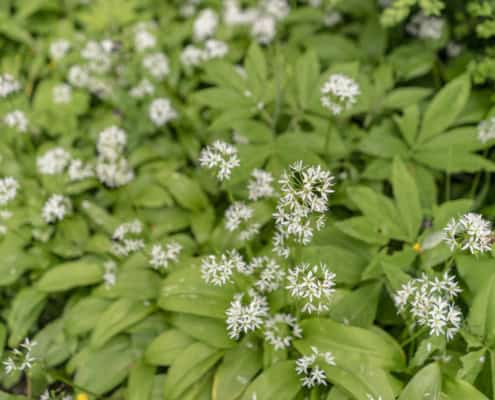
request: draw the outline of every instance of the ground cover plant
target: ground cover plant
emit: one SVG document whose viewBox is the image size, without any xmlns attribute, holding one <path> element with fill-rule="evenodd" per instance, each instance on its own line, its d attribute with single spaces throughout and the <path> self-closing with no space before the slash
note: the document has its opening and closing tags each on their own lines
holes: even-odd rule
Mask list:
<svg viewBox="0 0 495 400">
<path fill-rule="evenodd" d="M 40 399 L 189 400 L 349 400 L 490 399 L 495 397 L 495 285 L 493 180 L 495 132 L 494 59 L 495 9 L 494 1 L 418 0 L 216 0 L 2 0 L 0 10 L 0 400 Z"/>
</svg>

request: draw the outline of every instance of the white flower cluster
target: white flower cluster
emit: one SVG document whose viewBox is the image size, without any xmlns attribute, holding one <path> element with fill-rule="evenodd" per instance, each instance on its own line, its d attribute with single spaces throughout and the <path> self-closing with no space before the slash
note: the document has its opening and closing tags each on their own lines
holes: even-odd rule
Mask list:
<svg viewBox="0 0 495 400">
<path fill-rule="evenodd" d="M 468 213 L 458 219 L 453 218 L 444 229 L 443 234 L 444 241 L 452 251 L 459 249 L 463 251 L 468 250 L 473 254 L 491 251 L 494 238 L 491 223 L 483 218 L 481 215 L 473 213 Z"/>
<path fill-rule="evenodd" d="M 150 257 L 150 263 L 153 268 L 158 270 L 160 269 L 164 270 L 168 269 L 170 263 L 178 261 L 178 258 L 182 250 L 182 246 L 177 242 L 173 241 L 169 243 L 164 247 L 160 244 L 156 244 L 152 246 Z"/>
<path fill-rule="evenodd" d="M 266 320 L 264 326 L 264 334 L 265 340 L 273 346 L 277 350 L 281 350 L 289 348 L 295 338 L 300 339 L 302 338 L 302 330 L 298 324 L 296 319 L 293 315 L 289 314 L 278 313 Z"/>
<path fill-rule="evenodd" d="M 319 230 L 323 228 L 325 221 L 325 214 L 328 209 L 328 196 L 332 191 L 334 178 L 329 171 L 324 170 L 319 166 L 304 166 L 301 160 L 289 166 L 289 171 L 284 171 L 279 181 L 282 193 L 280 197 L 274 214 L 277 232 L 274 237 L 274 252 L 283 257 L 288 257 L 290 253 L 287 241 L 291 239 L 299 244 L 308 245 L 312 239 L 315 229 Z"/>
<path fill-rule="evenodd" d="M 296 373 L 303 376 L 301 380 L 303 387 L 312 388 L 318 385 L 327 386 L 327 375 L 321 367 L 322 363 L 332 366 L 336 366 L 335 358 L 331 352 L 320 352 L 317 347 L 312 346 L 310 355 L 300 357 L 296 361 Z"/>
<path fill-rule="evenodd" d="M 134 46 L 138 52 L 142 52 L 155 47 L 157 43 L 156 37 L 151 31 L 155 28 L 154 24 L 150 23 L 143 22 L 138 24 L 135 28 L 134 37 Z"/>
<path fill-rule="evenodd" d="M 249 264 L 240 272 L 246 275 L 257 275 L 255 279 L 254 285 L 257 290 L 262 293 L 269 293 L 281 287 L 284 281 L 286 275 L 285 272 L 275 260 L 265 256 L 259 256 L 253 258 Z"/>
<path fill-rule="evenodd" d="M 360 93 L 360 89 L 358 83 L 351 78 L 343 74 L 336 73 L 331 75 L 321 88 L 321 104 L 335 115 L 339 115 L 345 110 L 350 109 L 355 104 Z"/>
<path fill-rule="evenodd" d="M 134 177 L 134 173 L 123 153 L 127 142 L 127 135 L 123 130 L 115 126 L 112 126 L 100 132 L 97 144 L 98 157 L 96 167 L 96 173 L 100 181 L 111 188 L 122 186 L 130 182 Z"/>
<path fill-rule="evenodd" d="M 130 89 L 129 93 L 131 97 L 137 98 L 141 98 L 152 95 L 155 93 L 155 88 L 153 84 L 147 79 L 142 79 L 137 85 Z"/>
<path fill-rule="evenodd" d="M 486 143 L 491 140 L 495 139 L 495 116 L 492 116 L 492 117 L 486 120 L 481 121 L 478 126 L 478 138 L 480 142 L 485 143 Z"/>
<path fill-rule="evenodd" d="M 105 39 L 100 41 L 91 40 L 87 42 L 85 46 L 80 53 L 82 58 L 88 62 L 88 66 L 89 70 L 96 73 L 101 74 L 107 73 L 111 69 L 112 65 L 112 61 L 111 54 L 113 52 L 115 44 L 111 39 Z"/>
<path fill-rule="evenodd" d="M 156 52 L 147 55 L 143 58 L 142 63 L 143 66 L 150 75 L 155 79 L 159 81 L 163 80 L 169 73 L 170 71 L 169 61 L 166 55 L 160 52 Z"/>
<path fill-rule="evenodd" d="M 193 27 L 193 35 L 195 40 L 199 41 L 203 41 L 207 39 L 212 37 L 215 33 L 218 26 L 219 21 L 218 16 L 215 11 L 209 8 L 206 8 L 200 12 L 197 18 L 195 19 Z"/>
<path fill-rule="evenodd" d="M 440 280 L 438 277 L 431 278 L 424 274 L 420 277 L 409 281 L 401 287 L 394 296 L 394 301 L 398 309 L 399 313 L 410 315 L 419 326 L 429 328 L 430 335 L 439 336 L 445 336 L 448 340 L 452 339 L 459 329 L 461 324 L 462 314 L 460 310 L 455 304 L 455 298 L 461 291 L 454 277 L 450 275 L 446 272 Z"/>
<path fill-rule="evenodd" d="M 169 99 L 165 98 L 159 98 L 152 101 L 149 108 L 149 116 L 152 122 L 158 127 L 162 126 L 166 124 L 170 121 L 176 119 L 178 115 L 176 110 L 173 107 Z"/>
<path fill-rule="evenodd" d="M 408 33 L 421 39 L 431 39 L 435 40 L 441 38 L 445 24 L 445 21 L 441 18 L 432 16 L 428 16 L 421 12 L 413 16 L 409 23 L 407 24 L 406 29 Z"/>
<path fill-rule="evenodd" d="M 27 132 L 28 128 L 28 123 L 29 125 L 28 119 L 26 115 L 23 111 L 15 110 L 8 113 L 4 116 L 3 121 L 7 126 L 16 130 L 21 133 Z"/>
<path fill-rule="evenodd" d="M 72 98 L 72 89 L 69 85 L 61 83 L 53 87 L 52 91 L 53 101 L 56 104 L 66 104 L 70 102 Z"/>
<path fill-rule="evenodd" d="M 230 250 L 218 257 L 214 255 L 210 255 L 204 258 L 203 259 L 201 265 L 201 272 L 203 279 L 206 283 L 215 285 L 216 286 L 222 286 L 228 283 L 232 282 L 232 276 L 235 271 L 242 272 L 246 270 L 246 264 L 243 258 L 236 249 Z"/>
<path fill-rule="evenodd" d="M 116 274 L 117 272 L 117 266 L 116 262 L 112 260 L 108 260 L 103 264 L 104 268 L 104 272 L 103 279 L 105 283 L 105 288 L 109 289 L 115 285 L 117 278 Z"/>
<path fill-rule="evenodd" d="M 254 201 L 258 200 L 262 198 L 268 198 L 274 196 L 274 189 L 272 185 L 274 180 L 273 176 L 269 173 L 265 171 L 258 169 L 254 169 L 251 175 L 252 179 L 249 181 L 248 185 L 249 199 Z"/>
<path fill-rule="evenodd" d="M 240 229 L 239 235 L 240 241 L 248 241 L 258 234 L 261 226 L 257 223 L 249 223 L 253 216 L 253 209 L 242 202 L 238 201 L 229 206 L 225 213 L 225 223 L 226 229 L 232 232 Z"/>
<path fill-rule="evenodd" d="M 60 147 L 55 147 L 45 153 L 37 158 L 37 168 L 40 173 L 46 175 L 54 175 L 62 173 L 68 165 L 72 156 L 68 152 Z"/>
<path fill-rule="evenodd" d="M 235 295 L 229 307 L 226 312 L 227 317 L 226 321 L 230 339 L 238 340 L 242 334 L 252 332 L 262 327 L 269 311 L 267 298 L 256 293 L 252 288 L 246 293 L 239 293 Z"/>
<path fill-rule="evenodd" d="M 94 176 L 94 167 L 90 164 L 85 164 L 82 160 L 78 159 L 71 159 L 68 169 L 68 176 L 71 181 L 77 181 L 89 178 Z"/>
<path fill-rule="evenodd" d="M 145 245 L 144 241 L 139 236 L 142 232 L 143 228 L 141 223 L 138 219 L 122 224 L 117 227 L 112 236 L 113 241 L 111 250 L 114 255 L 122 257 L 125 257 L 132 253 L 142 250 Z"/>
<path fill-rule="evenodd" d="M 205 62 L 213 59 L 222 58 L 227 54 L 229 49 L 227 43 L 219 40 L 213 39 L 209 39 L 204 42 L 203 48 L 198 47 L 193 45 L 189 45 L 184 48 L 181 54 L 181 60 L 182 64 L 188 67 L 192 67 L 197 66 Z"/>
<path fill-rule="evenodd" d="M 56 391 L 49 391 L 48 389 L 43 392 L 39 398 L 39 400 L 73 400 L 73 396 L 69 394 L 67 394 L 58 390 Z"/>
<path fill-rule="evenodd" d="M 17 192 L 19 188 L 19 184 L 17 180 L 12 177 L 7 177 L 0 179 L 0 206 L 4 206 L 11 201 L 14 200 L 17 195 Z"/>
<path fill-rule="evenodd" d="M 217 141 L 203 149 L 200 154 L 199 161 L 201 166 L 215 171 L 217 177 L 220 181 L 224 181 L 230 178 L 232 170 L 240 165 L 237 149 L 233 146 L 217 139 Z"/>
<path fill-rule="evenodd" d="M 72 204 L 69 198 L 59 194 L 54 194 L 47 200 L 43 207 L 42 214 L 44 221 L 48 224 L 63 220 L 66 215 L 72 211 Z"/>
<path fill-rule="evenodd" d="M 3 362 L 5 373 L 8 375 L 16 371 L 23 371 L 31 369 L 36 361 L 36 358 L 32 356 L 32 351 L 37 344 L 37 341 L 31 341 L 27 338 L 21 343 L 20 347 L 13 350 L 11 355 Z"/>
<path fill-rule="evenodd" d="M 57 39 L 51 43 L 49 48 L 50 56 L 52 60 L 57 61 L 61 60 L 68 52 L 70 49 L 71 45 L 69 41 L 65 39 Z"/>
<path fill-rule="evenodd" d="M 288 283 L 287 287 L 292 297 L 303 303 L 302 312 L 311 313 L 320 313 L 328 311 L 331 299 L 335 291 L 334 287 L 336 275 L 328 269 L 325 264 L 312 265 L 305 263 L 301 263 L 290 269 L 289 268 L 287 279 Z"/>
<path fill-rule="evenodd" d="M 16 92 L 20 90 L 21 86 L 19 82 L 11 75 L 7 73 L 0 75 L 0 98 L 5 98 L 11 94 Z"/>
</svg>

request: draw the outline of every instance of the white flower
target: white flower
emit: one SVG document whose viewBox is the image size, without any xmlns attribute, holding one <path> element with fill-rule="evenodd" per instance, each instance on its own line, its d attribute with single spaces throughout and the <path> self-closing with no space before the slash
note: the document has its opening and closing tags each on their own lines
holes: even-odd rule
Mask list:
<svg viewBox="0 0 495 400">
<path fill-rule="evenodd" d="M 112 238 L 113 241 L 111 250 L 113 254 L 121 257 L 125 257 L 132 253 L 142 250 L 145 245 L 143 240 L 139 236 L 142 232 L 142 224 L 138 219 L 124 223 L 118 226 L 114 232 Z"/>
<path fill-rule="evenodd" d="M 257 41 L 262 44 L 269 44 L 274 38 L 276 34 L 276 20 L 273 16 L 269 15 L 259 15 L 253 22 L 251 28 L 251 36 Z"/>
<path fill-rule="evenodd" d="M 176 119 L 178 115 L 176 111 L 172 106 L 170 100 L 166 98 L 159 98 L 152 101 L 149 108 L 149 116 L 152 122 L 157 126 L 162 126 L 166 124 L 170 121 Z"/>
<path fill-rule="evenodd" d="M 321 313 L 329 310 L 330 301 L 335 291 L 335 274 L 329 270 L 325 264 L 321 264 L 312 266 L 306 263 L 301 263 L 293 268 L 289 269 L 287 278 L 288 282 L 287 288 L 292 296 L 297 300 L 303 302 L 302 312 L 312 313 L 314 312 Z"/>
<path fill-rule="evenodd" d="M 319 166 L 304 166 L 302 162 L 296 162 L 290 166 L 288 171 L 284 171 L 279 181 L 283 196 L 280 197 L 274 214 L 277 231 L 273 237 L 274 249 L 280 256 L 287 257 L 289 253 L 288 241 L 292 240 L 296 243 L 306 245 L 310 243 L 313 237 L 314 229 L 321 230 L 324 225 L 325 215 L 328 209 L 328 196 L 332 191 L 334 178 L 329 171 L 324 170 Z"/>
<path fill-rule="evenodd" d="M 152 53 L 144 57 L 142 62 L 143 66 L 148 72 L 152 76 L 158 80 L 162 80 L 166 76 L 169 74 L 170 70 L 169 63 L 168 59 L 166 55 L 160 52 L 155 52 L 157 53 Z"/>
<path fill-rule="evenodd" d="M 325 26 L 330 28 L 335 26 L 341 22 L 342 20 L 342 14 L 337 11 L 332 11 L 327 13 L 326 12 L 324 19 L 324 24 Z"/>
<path fill-rule="evenodd" d="M 68 80 L 70 84 L 76 87 L 80 88 L 84 88 L 89 84 L 90 78 L 87 70 L 85 67 L 78 65 L 74 65 L 70 67 L 68 74 Z"/>
<path fill-rule="evenodd" d="M 111 50 L 111 46 L 105 45 L 105 41 L 99 43 L 95 41 L 91 40 L 86 45 L 81 51 L 81 57 L 88 61 L 88 66 L 90 70 L 101 74 L 105 73 L 109 71 L 112 65 L 110 55 L 108 50 Z"/>
<path fill-rule="evenodd" d="M 17 195 L 17 191 L 19 187 L 17 180 L 12 177 L 6 177 L 1 179 L 0 180 L 0 206 L 4 206 L 11 201 L 14 200 Z"/>
<path fill-rule="evenodd" d="M 249 207 L 243 202 L 235 202 L 226 210 L 225 215 L 225 225 L 227 229 L 232 232 L 238 229 L 241 224 L 248 221 L 252 218 L 253 213 L 253 209 Z"/>
<path fill-rule="evenodd" d="M 246 25 L 252 23 L 255 19 L 258 13 L 258 12 L 255 8 L 242 9 L 239 4 L 238 0 L 225 0 L 224 3 L 224 7 L 223 18 L 226 24 L 231 26 L 240 25 Z"/>
<path fill-rule="evenodd" d="M 108 160 L 101 157 L 97 159 L 96 170 L 96 174 L 99 180 L 109 188 L 114 188 L 126 185 L 128 183 L 134 178 L 134 173 L 126 158 L 120 158 L 116 160 Z"/>
<path fill-rule="evenodd" d="M 181 54 L 181 62 L 186 66 L 197 66 L 206 59 L 206 55 L 203 50 L 192 45 L 187 45 L 183 50 Z"/>
<path fill-rule="evenodd" d="M 489 118 L 489 119 L 481 121 L 478 126 L 478 138 L 480 142 L 485 143 L 491 140 L 495 139 L 495 116 L 493 116 Z"/>
<path fill-rule="evenodd" d="M 295 317 L 290 314 L 279 313 L 267 319 L 264 326 L 264 336 L 266 341 L 272 345 L 273 345 L 276 350 L 282 350 L 290 347 L 294 338 L 302 339 L 302 331 Z"/>
<path fill-rule="evenodd" d="M 215 170 L 217 177 L 220 181 L 224 181 L 230 178 L 232 170 L 240 165 L 240 161 L 237 154 L 237 150 L 233 145 L 218 140 L 201 151 L 199 161 L 201 166 L 206 168 Z"/>
<path fill-rule="evenodd" d="M 285 272 L 278 263 L 274 260 L 265 256 L 262 256 L 253 258 L 245 270 L 250 274 L 257 273 L 257 279 L 254 284 L 257 290 L 263 293 L 270 293 L 282 286 L 284 279 L 286 275 Z"/>
<path fill-rule="evenodd" d="M 456 220 L 453 217 L 444 230 L 444 240 L 451 250 L 459 249 L 463 251 L 468 249 L 472 254 L 476 254 L 490 251 L 492 247 L 493 237 L 492 227 L 490 222 L 483 219 L 481 215 L 473 213 L 469 213 Z"/>
<path fill-rule="evenodd" d="M 47 200 L 43 208 L 42 213 L 43 218 L 47 224 L 52 223 L 63 220 L 66 215 L 72 211 L 72 205 L 70 199 L 62 195 L 58 194 L 54 194 Z"/>
<path fill-rule="evenodd" d="M 453 58 L 457 57 L 460 55 L 464 48 L 461 44 L 453 41 L 451 41 L 447 44 L 446 48 L 446 52 L 448 57 Z"/>
<path fill-rule="evenodd" d="M 19 132 L 23 133 L 27 131 L 28 127 L 28 120 L 25 113 L 19 110 L 15 110 L 10 112 L 5 115 L 3 120 L 6 125 L 17 130 Z"/>
<path fill-rule="evenodd" d="M 138 29 L 135 34 L 134 37 L 134 42 L 135 48 L 139 51 L 143 51 L 147 49 L 152 48 L 156 46 L 156 40 L 155 36 L 146 30 L 144 29 Z"/>
<path fill-rule="evenodd" d="M 97 144 L 97 150 L 99 155 L 109 160 L 113 161 L 120 157 L 124 150 L 127 143 L 127 135 L 125 131 L 115 126 L 110 126 L 99 133 L 99 136 Z"/>
<path fill-rule="evenodd" d="M 21 88 L 19 81 L 18 81 L 11 75 L 7 73 L 6 74 L 0 75 L 0 98 L 4 98 L 15 92 L 19 91 Z"/>
<path fill-rule="evenodd" d="M 159 244 L 153 245 L 151 252 L 151 257 L 149 262 L 154 269 L 161 269 L 166 270 L 171 262 L 177 262 L 180 253 L 182 249 L 182 245 L 174 241 L 167 244 L 165 248 Z"/>
<path fill-rule="evenodd" d="M 116 276 L 117 264 L 112 260 L 108 260 L 110 261 L 107 261 L 103 264 L 105 273 L 104 271 L 103 279 L 105 283 L 105 288 L 109 289 L 115 285 L 116 281 Z"/>
<path fill-rule="evenodd" d="M 316 347 L 312 346 L 310 355 L 301 357 L 296 360 L 296 373 L 303 376 L 301 380 L 303 387 L 311 388 L 318 385 L 327 386 L 327 377 L 325 372 L 321 368 L 321 362 L 334 367 L 336 365 L 334 357 L 331 352 L 320 352 Z"/>
<path fill-rule="evenodd" d="M 228 46 L 225 42 L 218 40 L 210 39 L 205 42 L 204 57 L 207 60 L 224 57 L 228 51 Z"/>
<path fill-rule="evenodd" d="M 230 250 L 218 257 L 213 254 L 203 258 L 201 265 L 201 272 L 203 279 L 206 283 L 215 285 L 216 286 L 222 286 L 232 281 L 232 275 L 236 270 L 240 272 L 244 271 L 246 267 L 246 263 L 240 254 L 235 250 Z"/>
<path fill-rule="evenodd" d="M 38 170 L 41 174 L 48 175 L 53 175 L 62 173 L 69 163 L 71 157 L 69 153 L 60 147 L 56 147 L 43 154 L 45 155 L 37 157 L 37 166 Z"/>
<path fill-rule="evenodd" d="M 421 39 L 431 39 L 435 40 L 441 38 L 445 24 L 445 22 L 442 18 L 431 16 L 427 16 L 421 12 L 413 16 L 410 22 L 407 24 L 406 29 L 410 34 L 417 37 Z"/>
<path fill-rule="evenodd" d="M 254 169 L 251 175 L 252 179 L 248 182 L 249 199 L 255 201 L 264 198 L 272 197 L 274 194 L 274 189 L 272 185 L 274 179 L 272 175 L 265 171 L 258 169 Z"/>
<path fill-rule="evenodd" d="M 199 41 L 202 41 L 213 36 L 217 28 L 218 24 L 218 17 L 215 11 L 209 8 L 202 10 L 194 22 L 193 28 L 194 38 Z"/>
<path fill-rule="evenodd" d="M 66 104 L 70 102 L 72 97 L 72 90 L 70 86 L 66 84 L 59 84 L 55 86 L 54 86 L 52 90 L 53 100 L 54 103 L 59 104 Z"/>
<path fill-rule="evenodd" d="M 124 223 L 118 226 L 115 230 L 112 236 L 112 239 L 121 241 L 125 239 L 129 234 L 137 235 L 142 233 L 142 228 L 143 230 L 142 223 L 137 219 Z"/>
<path fill-rule="evenodd" d="M 261 4 L 261 8 L 262 12 L 266 13 L 272 16 L 278 20 L 284 19 L 288 15 L 290 11 L 290 7 L 287 0 L 263 0 Z"/>
<path fill-rule="evenodd" d="M 95 175 L 94 168 L 89 164 L 84 164 L 82 160 L 78 159 L 74 159 L 70 161 L 68 171 L 69 179 L 72 181 L 77 181 L 92 177 Z"/>
<path fill-rule="evenodd" d="M 133 97 L 137 98 L 141 98 L 154 94 L 155 90 L 154 86 L 150 81 L 146 79 L 142 79 L 138 84 L 138 85 L 132 88 L 129 93 Z"/>
<path fill-rule="evenodd" d="M 66 55 L 69 50 L 71 46 L 70 42 L 68 40 L 64 39 L 59 39 L 55 41 L 53 41 L 50 45 L 50 50 L 49 48 L 51 58 L 57 61 L 61 59 Z"/>
<path fill-rule="evenodd" d="M 264 321 L 268 315 L 268 303 L 265 297 L 258 294 L 252 289 L 247 293 L 239 293 L 235 295 L 229 307 L 226 312 L 227 317 L 226 321 L 230 339 L 238 340 L 242 334 L 245 334 L 257 330 L 263 325 Z"/>
<path fill-rule="evenodd" d="M 356 102 L 357 98 L 360 94 L 360 89 L 358 84 L 351 78 L 343 74 L 336 73 L 331 75 L 321 88 L 321 102 L 323 106 L 327 108 L 335 115 L 339 115 L 342 111 L 350 109 Z"/>
<path fill-rule="evenodd" d="M 24 371 L 32 368 L 36 358 L 31 355 L 33 348 L 37 345 L 36 341 L 30 341 L 27 337 L 20 346 L 12 351 L 10 356 L 3 362 L 5 371 L 7 375 L 8 375 L 15 371 Z"/>
<path fill-rule="evenodd" d="M 454 300 L 461 291 L 454 277 L 450 275 L 446 272 L 440 280 L 438 277 L 429 277 L 424 274 L 420 277 L 409 281 L 403 285 L 394 295 L 394 300 L 399 313 L 403 313 L 411 316 L 417 325 L 429 328 L 430 335 L 439 336 L 445 336 L 447 340 L 451 340 L 460 328 L 461 324 L 462 314 L 455 304 Z"/>
</svg>

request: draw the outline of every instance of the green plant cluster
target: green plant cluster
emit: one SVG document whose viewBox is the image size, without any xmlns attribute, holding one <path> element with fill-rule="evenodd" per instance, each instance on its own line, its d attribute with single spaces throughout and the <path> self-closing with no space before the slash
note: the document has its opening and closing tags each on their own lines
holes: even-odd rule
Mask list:
<svg viewBox="0 0 495 400">
<path fill-rule="evenodd" d="M 256 17 L 242 24 L 227 23 L 227 0 L 1 0 L 0 9 L 0 400 L 42 399 L 185 400 L 347 400 L 491 399 L 495 397 L 495 268 L 490 221 L 495 218 L 493 177 L 495 133 L 493 82 L 495 78 L 495 2 L 485 1 L 396 0 L 286 1 L 271 0 L 235 1 L 241 10 L 256 9 Z M 276 217 L 287 190 L 282 176 L 289 171 L 289 183 L 309 197 L 320 196 L 318 183 L 308 193 L 300 185 L 310 167 L 333 175 L 327 203 L 313 207 L 325 218 L 308 218 L 311 239 L 287 244 L 287 254 L 274 252 L 274 237 L 284 229 Z M 461 288 L 438 308 L 461 315 L 453 335 L 430 329 L 399 307 L 398 296 L 408 282 L 440 281 L 446 272 Z M 233 253 L 249 263 L 261 256 L 274 261 L 283 275 L 269 291 L 254 295 L 256 273 L 237 270 L 221 284 L 208 278 L 208 257 L 221 265 Z M 315 314 L 301 306 L 308 299 L 292 290 L 289 278 L 302 264 L 315 265 L 315 280 L 325 283 L 329 301 Z M 332 76 L 344 76 L 358 86 L 358 95 L 337 114 L 322 103 L 322 89 Z M 229 321 L 236 299 L 247 316 L 247 299 L 263 294 L 261 322 L 256 328 L 234 331 Z M 216 140 L 233 147 L 237 160 L 223 177 L 203 159 Z M 291 336 L 291 342 L 276 347 L 266 334 L 265 318 L 290 314 L 295 320 L 278 331 Z M 253 172 L 261 170 L 273 178 L 263 196 L 252 196 Z M 325 377 L 319 384 L 306 384 L 298 365 L 315 357 L 306 375 L 319 370 Z M 198 24 L 206 9 L 217 15 L 216 27 L 203 38 Z M 275 30 L 269 39 L 254 32 L 255 21 L 268 15 Z M 453 223 L 468 215 L 483 218 L 476 233 Z M 228 224 L 233 205 L 247 206 L 250 215 Z M 19 187 L 4 200 L 4 179 L 13 178 Z M 180 249 L 154 262 L 155 247 Z M 7 75 L 20 85 L 2 96 Z M 8 365 L 32 357 L 32 365 Z M 423 298 L 451 287 L 444 283 Z M 237 226 L 253 222 L 241 235 Z M 294 205 L 288 221 L 298 218 Z M 12 123 L 12 112 L 24 115 Z M 115 142 L 104 143 L 104 131 Z"/>
</svg>

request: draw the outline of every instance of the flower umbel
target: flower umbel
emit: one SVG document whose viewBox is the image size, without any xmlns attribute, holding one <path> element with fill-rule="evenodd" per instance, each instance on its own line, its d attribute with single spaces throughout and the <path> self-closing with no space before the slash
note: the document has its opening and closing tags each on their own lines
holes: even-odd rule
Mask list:
<svg viewBox="0 0 495 400">
<path fill-rule="evenodd" d="M 235 147 L 227 143 L 218 140 L 201 151 L 199 161 L 201 166 L 215 171 L 217 177 L 220 181 L 224 181 L 230 178 L 232 170 L 240 165 L 240 161 L 238 157 L 237 150 Z"/>
<path fill-rule="evenodd" d="M 235 295 L 229 307 L 226 312 L 227 318 L 226 322 L 229 333 L 229 337 L 233 339 L 238 340 L 243 333 L 245 334 L 256 330 L 262 326 L 268 314 L 268 303 L 265 297 L 258 294 L 251 288 L 247 293 L 239 293 Z"/>
<path fill-rule="evenodd" d="M 481 215 L 473 213 L 468 213 L 458 219 L 452 219 L 444 229 L 444 240 L 451 250 L 452 251 L 459 249 L 463 251 L 468 250 L 473 254 L 483 253 L 491 250 L 493 242 L 493 233 L 491 223 L 483 218 Z"/>
<path fill-rule="evenodd" d="M 344 110 L 348 110 L 356 103 L 357 99 L 361 92 L 358 83 L 351 78 L 343 74 L 332 74 L 324 84 L 321 89 L 321 104 L 326 108 L 327 108 L 335 115 L 341 114 Z"/>
<path fill-rule="evenodd" d="M 322 363 L 332 366 L 336 366 L 334 355 L 330 352 L 320 352 L 317 347 L 312 346 L 310 355 L 300 357 L 296 361 L 296 370 L 297 374 L 302 375 L 301 381 L 303 386 L 309 388 L 319 385 L 326 386 L 327 384 L 327 374 L 320 368 Z"/>
</svg>

